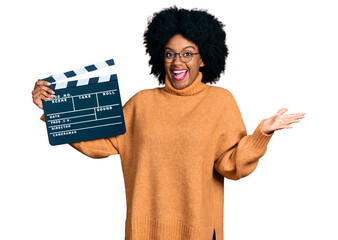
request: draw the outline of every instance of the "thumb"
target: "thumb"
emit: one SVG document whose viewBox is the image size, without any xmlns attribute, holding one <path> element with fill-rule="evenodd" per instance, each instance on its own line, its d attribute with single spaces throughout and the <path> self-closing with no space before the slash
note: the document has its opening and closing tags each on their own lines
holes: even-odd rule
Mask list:
<svg viewBox="0 0 338 240">
<path fill-rule="evenodd" d="M 279 110 L 278 110 L 276 114 L 274 115 L 277 116 L 282 115 L 284 113 L 288 111 L 288 109 L 287 108 L 283 108 Z"/>
</svg>

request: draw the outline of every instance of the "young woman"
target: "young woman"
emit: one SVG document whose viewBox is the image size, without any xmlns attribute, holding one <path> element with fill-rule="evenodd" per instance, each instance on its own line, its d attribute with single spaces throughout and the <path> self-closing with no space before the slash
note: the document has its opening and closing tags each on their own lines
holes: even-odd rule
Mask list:
<svg viewBox="0 0 338 240">
<path fill-rule="evenodd" d="M 289 125 L 304 117 L 303 113 L 283 115 L 288 109 L 281 109 L 273 116 L 261 121 L 252 135 L 248 135 L 239 109 L 233 95 L 227 89 L 205 84 L 217 82 L 225 68 L 225 62 L 228 52 L 225 42 L 226 35 L 223 29 L 224 25 L 212 15 L 205 11 L 180 9 L 172 7 L 154 14 L 144 34 L 144 40 L 146 51 L 150 56 L 151 73 L 155 75 L 164 87 L 143 90 L 134 95 L 123 107 L 127 133 L 115 137 L 72 143 L 71 146 L 88 156 L 94 158 L 101 158 L 116 154 L 120 154 L 126 190 L 127 212 L 125 235 L 127 240 L 167 239 L 172 240 L 205 240 L 212 239 L 223 240 L 223 212 L 224 178 L 235 180 L 248 176 L 256 168 L 258 161 L 266 152 L 268 143 L 275 131 L 290 127 Z M 54 97 L 46 82 L 37 81 L 32 93 L 34 103 L 42 109 L 42 100 Z"/>
</svg>

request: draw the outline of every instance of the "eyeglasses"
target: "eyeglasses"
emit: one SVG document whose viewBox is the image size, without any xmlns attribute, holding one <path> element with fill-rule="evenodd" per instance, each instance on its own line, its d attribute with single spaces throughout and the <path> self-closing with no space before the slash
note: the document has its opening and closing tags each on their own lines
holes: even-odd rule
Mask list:
<svg viewBox="0 0 338 240">
<path fill-rule="evenodd" d="M 179 53 L 174 53 L 173 51 L 167 50 L 161 55 L 161 56 L 164 61 L 168 63 L 171 63 L 175 61 L 176 57 L 176 55 L 180 55 L 179 56 L 182 62 L 186 63 L 191 61 L 193 56 L 200 53 L 194 53 L 188 50 L 183 50 Z"/>
</svg>

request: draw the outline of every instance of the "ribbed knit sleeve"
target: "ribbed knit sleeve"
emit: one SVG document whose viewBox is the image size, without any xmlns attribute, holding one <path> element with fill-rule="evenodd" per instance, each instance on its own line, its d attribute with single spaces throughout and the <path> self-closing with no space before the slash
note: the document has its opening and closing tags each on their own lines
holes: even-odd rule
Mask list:
<svg viewBox="0 0 338 240">
<path fill-rule="evenodd" d="M 254 171 L 258 163 L 258 161 L 266 152 L 268 143 L 270 140 L 274 132 L 270 134 L 265 134 L 261 129 L 262 125 L 265 120 L 262 120 L 251 136 L 247 134 L 246 129 L 239 109 L 237 104 L 231 93 L 229 92 L 227 100 L 227 105 L 224 109 L 221 125 L 221 133 L 218 142 L 220 155 L 214 164 L 217 171 L 223 176 L 229 179 L 236 180 L 247 176 Z"/>
<path fill-rule="evenodd" d="M 118 154 L 119 154 L 117 139 L 117 137 L 108 137 L 110 138 L 105 138 L 86 141 L 84 141 L 68 144 L 71 146 L 82 153 L 92 158 L 105 158 L 111 155 Z"/>
</svg>

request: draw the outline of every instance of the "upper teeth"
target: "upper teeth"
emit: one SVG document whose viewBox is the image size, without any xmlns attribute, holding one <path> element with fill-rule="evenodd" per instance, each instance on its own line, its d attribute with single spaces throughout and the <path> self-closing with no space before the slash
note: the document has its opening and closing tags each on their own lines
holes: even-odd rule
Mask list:
<svg viewBox="0 0 338 240">
<path fill-rule="evenodd" d="M 188 70 L 181 70 L 179 71 L 172 71 L 176 74 L 186 72 Z"/>
</svg>

